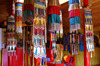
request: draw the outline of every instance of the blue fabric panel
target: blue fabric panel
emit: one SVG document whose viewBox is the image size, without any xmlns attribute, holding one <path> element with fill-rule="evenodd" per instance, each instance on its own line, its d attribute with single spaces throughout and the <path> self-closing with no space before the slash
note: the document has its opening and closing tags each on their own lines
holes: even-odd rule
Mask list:
<svg viewBox="0 0 100 66">
<path fill-rule="evenodd" d="M 48 24 L 53 23 L 59 23 L 60 25 L 60 16 L 56 14 L 50 14 L 48 17 Z"/>
</svg>

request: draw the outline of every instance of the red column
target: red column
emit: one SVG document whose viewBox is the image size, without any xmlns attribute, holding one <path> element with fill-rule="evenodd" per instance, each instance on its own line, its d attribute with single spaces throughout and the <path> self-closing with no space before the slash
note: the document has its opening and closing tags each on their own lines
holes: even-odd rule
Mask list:
<svg viewBox="0 0 100 66">
<path fill-rule="evenodd" d="M 87 52 L 87 66 L 90 66 L 90 54 L 91 53 Z"/>
<path fill-rule="evenodd" d="M 52 47 L 51 42 L 51 31 L 50 34 L 50 56 L 51 54 L 51 47 L 52 49 L 51 45 Z M 50 58 L 51 60 L 51 55 Z"/>
<path fill-rule="evenodd" d="M 84 0 L 84 6 L 87 6 L 88 4 L 88 0 Z"/>
<path fill-rule="evenodd" d="M 85 30 L 85 20 L 84 11 L 84 7 L 83 10 L 83 31 L 84 43 L 84 66 L 87 66 L 86 61 L 87 63 L 86 56 L 86 43 Z"/>
<path fill-rule="evenodd" d="M 90 58 L 89 53 L 86 49 L 86 40 L 85 33 L 86 35 L 85 30 L 85 18 L 84 7 L 83 9 L 83 29 L 84 41 L 84 66 L 90 66 Z"/>
</svg>

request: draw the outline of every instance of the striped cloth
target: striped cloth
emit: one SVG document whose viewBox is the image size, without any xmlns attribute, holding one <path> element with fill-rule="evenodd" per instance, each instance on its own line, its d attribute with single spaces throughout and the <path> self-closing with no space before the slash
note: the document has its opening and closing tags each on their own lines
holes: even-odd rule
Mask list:
<svg viewBox="0 0 100 66">
<path fill-rule="evenodd" d="M 60 11 L 59 4 L 59 0 L 48 0 L 47 14 L 48 20 L 48 30 L 51 31 L 60 31 Z"/>
<path fill-rule="evenodd" d="M 23 8 L 24 6 L 23 11 L 23 21 L 24 23 L 28 21 L 34 22 L 33 21 L 33 9 L 34 5 L 33 4 L 33 0 L 24 0 L 24 4 Z"/>
<path fill-rule="evenodd" d="M 68 8 L 69 13 L 70 23 L 70 31 L 77 30 L 81 29 L 80 23 L 81 25 L 80 15 L 79 4 L 79 0 L 69 0 L 69 10 Z"/>
<path fill-rule="evenodd" d="M 16 25 L 15 23 L 16 27 L 16 31 L 15 29 L 16 35 L 17 40 L 18 39 L 22 39 L 22 3 L 16 2 L 15 5 L 15 21 Z"/>
</svg>

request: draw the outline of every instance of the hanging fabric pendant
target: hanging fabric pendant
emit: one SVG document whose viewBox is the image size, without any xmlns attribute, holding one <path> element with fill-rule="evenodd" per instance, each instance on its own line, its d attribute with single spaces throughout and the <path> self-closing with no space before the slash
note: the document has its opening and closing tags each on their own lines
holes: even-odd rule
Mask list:
<svg viewBox="0 0 100 66">
<path fill-rule="evenodd" d="M 18 39 L 22 39 L 22 3 L 16 2 L 15 5 L 15 21 L 16 25 L 15 23 L 16 27 L 16 31 L 15 29 L 16 35 L 17 40 Z"/>
<path fill-rule="evenodd" d="M 70 31 L 77 30 L 79 30 L 81 28 L 80 23 L 81 25 L 80 15 L 79 4 L 79 0 L 69 0 L 69 12 L 70 24 Z"/>
<path fill-rule="evenodd" d="M 24 23 L 28 21 L 34 22 L 33 21 L 33 8 L 34 4 L 33 6 L 33 0 L 24 0 L 24 5 L 23 12 L 24 10 L 23 15 L 23 21 Z"/>
<path fill-rule="evenodd" d="M 48 20 L 48 30 L 51 31 L 60 31 L 60 11 L 59 4 L 59 0 L 48 0 L 47 14 Z"/>
</svg>

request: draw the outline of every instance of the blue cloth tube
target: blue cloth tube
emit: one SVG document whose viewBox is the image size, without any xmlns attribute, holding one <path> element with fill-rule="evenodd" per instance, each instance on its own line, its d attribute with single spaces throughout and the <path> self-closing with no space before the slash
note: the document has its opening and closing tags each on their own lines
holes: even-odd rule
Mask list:
<svg viewBox="0 0 100 66">
<path fill-rule="evenodd" d="M 70 25 L 75 24 L 80 24 L 81 23 L 80 18 L 81 17 L 74 17 L 70 18 Z"/>
<path fill-rule="evenodd" d="M 50 14 L 48 17 L 48 24 L 53 23 L 59 23 L 60 25 L 60 16 L 56 14 Z"/>
<path fill-rule="evenodd" d="M 79 0 L 69 0 L 69 5 L 73 3 L 78 3 L 79 5 Z"/>
<path fill-rule="evenodd" d="M 15 6 L 21 6 L 22 8 L 22 4 L 16 3 Z"/>
</svg>

